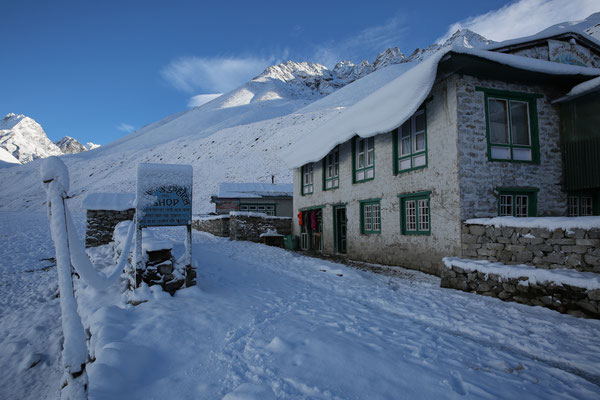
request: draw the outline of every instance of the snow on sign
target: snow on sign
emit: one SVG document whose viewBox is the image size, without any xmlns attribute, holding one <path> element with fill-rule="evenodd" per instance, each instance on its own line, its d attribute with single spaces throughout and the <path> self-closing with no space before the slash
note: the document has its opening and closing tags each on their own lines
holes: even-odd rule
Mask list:
<svg viewBox="0 0 600 400">
<path fill-rule="evenodd" d="M 137 205 L 138 221 L 139 227 L 162 226 L 183 226 L 191 224 L 193 170 L 191 165 L 156 164 L 149 164 L 143 163 L 138 165 L 137 196 L 138 201 Z"/>
</svg>

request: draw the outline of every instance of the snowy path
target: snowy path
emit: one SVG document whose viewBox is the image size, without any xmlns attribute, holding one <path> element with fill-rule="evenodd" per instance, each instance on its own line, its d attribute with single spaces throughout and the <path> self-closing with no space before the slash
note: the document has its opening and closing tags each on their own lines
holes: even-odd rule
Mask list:
<svg viewBox="0 0 600 400">
<path fill-rule="evenodd" d="M 241 399 L 285 398 L 289 399 L 516 398 L 598 398 L 600 394 L 600 321 L 579 319 L 537 307 L 531 307 L 441 288 L 437 278 L 408 270 L 402 277 L 390 277 L 356 270 L 337 264 L 247 242 L 233 242 L 199 233 L 194 234 L 194 262 L 199 270 L 198 287 L 179 291 L 174 298 L 153 290 L 150 301 L 135 307 L 123 307 L 116 287 L 111 293 L 95 293 L 88 288 L 79 292 L 80 309 L 91 328 L 96 361 L 88 366 L 92 399 L 162 399 L 166 398 Z M 58 328 L 58 301 L 42 296 L 56 287 L 56 270 L 36 273 L 36 280 L 28 280 L 21 270 L 51 252 L 43 219 L 29 218 L 31 232 L 20 234 L 13 215 L 0 214 L 4 246 L 2 262 L 10 261 L 12 274 L 3 289 L 0 330 L 2 383 L 32 380 L 37 386 L 36 393 L 56 393 L 58 382 L 57 361 L 17 373 L 5 371 L 19 362 L 5 354 L 8 335 L 52 338 Z M 16 385 L 11 392 L 2 385 L 0 398 L 25 397 Z M 27 248 L 24 238 L 33 238 Z M 45 301 L 38 304 L 38 292 Z"/>
</svg>

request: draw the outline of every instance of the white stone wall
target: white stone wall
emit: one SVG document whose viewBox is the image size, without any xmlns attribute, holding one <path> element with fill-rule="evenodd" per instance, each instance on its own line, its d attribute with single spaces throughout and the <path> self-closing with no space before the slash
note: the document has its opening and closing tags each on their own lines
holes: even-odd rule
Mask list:
<svg viewBox="0 0 600 400">
<path fill-rule="evenodd" d="M 347 216 L 347 242 L 348 258 L 408 267 L 439 274 L 441 265 L 441 259 L 445 256 L 460 254 L 460 240 L 461 228 L 457 155 L 457 128 L 456 93 L 455 88 L 457 77 L 453 76 L 446 80 L 436 83 L 431 94 L 431 100 L 426 103 L 427 122 L 428 166 L 424 169 L 393 175 L 393 142 L 391 133 L 376 135 L 375 140 L 375 180 L 352 184 L 352 150 L 350 141 L 340 145 L 340 184 L 338 189 L 322 191 L 322 162 L 314 164 L 314 194 L 301 196 L 301 185 L 300 168 L 294 172 L 294 210 L 293 223 L 295 235 L 300 235 L 297 216 L 299 209 L 323 205 L 324 252 L 330 254 L 334 252 L 333 206 L 345 203 Z M 430 191 L 431 235 L 413 236 L 402 235 L 400 229 L 400 208 L 398 194 Z M 380 197 L 382 225 L 381 234 L 360 234 L 360 201 Z"/>
<path fill-rule="evenodd" d="M 560 147 L 560 131 L 559 108 L 549 102 L 562 94 L 546 87 L 481 79 L 470 76 L 461 76 L 457 82 L 458 122 L 458 134 L 460 169 L 461 205 L 462 219 L 497 216 L 497 196 L 496 187 L 535 187 L 540 189 L 537 195 L 537 212 L 539 216 L 554 216 L 567 215 L 567 194 L 562 191 L 562 163 Z M 533 93 L 543 95 L 537 102 L 540 154 L 540 164 L 530 164 L 492 161 L 488 161 L 484 93 L 475 89 L 481 87 L 512 91 Z"/>
</svg>

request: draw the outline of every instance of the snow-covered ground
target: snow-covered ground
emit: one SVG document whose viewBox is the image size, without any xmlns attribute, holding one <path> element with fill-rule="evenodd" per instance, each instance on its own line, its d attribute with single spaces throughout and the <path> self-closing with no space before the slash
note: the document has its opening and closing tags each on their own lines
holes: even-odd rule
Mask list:
<svg viewBox="0 0 600 400">
<path fill-rule="evenodd" d="M 88 367 L 91 399 L 153 399 L 176 398 L 237 399 L 301 398 L 322 399 L 471 398 L 597 398 L 600 394 L 600 343 L 600 321 L 575 318 L 538 307 L 531 307 L 453 290 L 439 288 L 439 278 L 401 269 L 394 275 L 375 274 L 249 242 L 235 242 L 196 232 L 194 236 L 194 264 L 198 269 L 198 286 L 180 291 L 174 296 L 148 289 L 138 292 L 151 300 L 136 307 L 125 305 L 117 287 L 98 293 L 81 283 L 77 284 L 80 311 L 93 336 L 90 347 L 96 358 Z M 41 269 L 52 263 L 39 260 L 54 255 L 45 214 L 0 213 L 0 262 L 4 276 L 0 306 L 0 398 L 57 398 L 60 381 L 60 317 L 55 268 Z M 183 232 L 175 229 L 154 232 L 164 238 L 180 241 Z M 94 253 L 97 262 L 105 254 L 102 249 Z M 175 252 L 183 252 L 182 243 L 176 243 Z M 38 357 L 40 362 L 27 370 Z"/>
</svg>

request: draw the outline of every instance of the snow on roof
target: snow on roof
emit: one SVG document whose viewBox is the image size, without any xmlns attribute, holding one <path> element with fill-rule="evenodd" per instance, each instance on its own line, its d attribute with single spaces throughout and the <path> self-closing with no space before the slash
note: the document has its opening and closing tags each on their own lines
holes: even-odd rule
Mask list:
<svg viewBox="0 0 600 400">
<path fill-rule="evenodd" d="M 549 38 L 568 33 L 574 33 L 580 35 L 600 48 L 600 41 L 593 36 L 587 33 L 585 30 L 594 25 L 600 24 L 600 12 L 591 15 L 584 20 L 567 22 L 563 22 L 549 27 L 533 35 L 509 40 L 492 44 L 484 48 L 487 50 L 493 50 L 516 45 Z"/>
<path fill-rule="evenodd" d="M 595 78 L 579 84 L 573 87 L 569 93 L 562 97 L 552 102 L 557 103 L 571 100 L 589 93 L 595 92 L 600 90 L 600 77 Z"/>
<path fill-rule="evenodd" d="M 461 47 L 451 47 L 440 50 L 373 93 L 361 100 L 287 148 L 281 151 L 280 156 L 290 168 L 298 168 L 307 163 L 322 160 L 336 145 L 346 142 L 356 135 L 365 138 L 392 131 L 403 124 L 420 106 L 428 96 L 436 78 L 438 63 L 449 53 L 470 55 L 519 69 L 553 75 L 575 75 L 595 77 L 600 75 L 600 69 L 570 65 L 478 49 Z"/>
<path fill-rule="evenodd" d="M 92 210 L 103 210 L 122 211 L 135 208 L 134 202 L 136 198 L 135 194 L 129 193 L 91 193 L 83 200 L 82 207 L 83 209 Z"/>
<path fill-rule="evenodd" d="M 487 225 L 492 225 L 496 227 L 500 227 L 537 228 L 541 228 L 550 230 L 561 229 L 565 230 L 578 229 L 600 229 L 600 216 L 588 216 L 584 217 L 530 217 L 526 218 L 506 217 L 481 218 L 469 219 L 465 221 L 466 224 Z"/>
<path fill-rule="evenodd" d="M 279 184 L 257 183 L 221 183 L 219 186 L 219 198 L 256 198 L 267 197 L 288 196 L 292 196 L 293 192 L 293 184 Z"/>
</svg>

